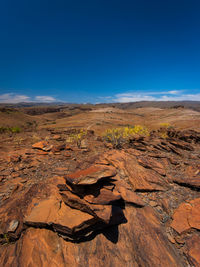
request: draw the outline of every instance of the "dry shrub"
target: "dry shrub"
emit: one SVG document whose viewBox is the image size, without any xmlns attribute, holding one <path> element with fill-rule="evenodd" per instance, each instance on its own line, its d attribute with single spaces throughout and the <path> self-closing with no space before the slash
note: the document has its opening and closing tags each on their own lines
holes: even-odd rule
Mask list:
<svg viewBox="0 0 200 267">
<path fill-rule="evenodd" d="M 79 132 L 71 134 L 67 140 L 67 142 L 74 143 L 74 141 L 79 148 L 81 146 L 81 142 L 85 137 L 87 135 L 87 131 L 83 129 L 82 128 Z"/>
<path fill-rule="evenodd" d="M 135 137 L 136 136 L 149 136 L 149 131 L 145 126 L 137 125 L 133 127 L 128 127 L 114 128 L 106 130 L 103 134 L 103 140 L 112 144 L 114 148 L 119 148 L 123 146 L 124 144 L 129 142 L 131 138 Z"/>
<path fill-rule="evenodd" d="M 160 129 L 158 130 L 158 134 L 161 138 L 165 139 L 169 137 L 168 135 L 168 131 L 171 129 L 174 129 L 174 127 L 168 123 L 161 123 L 160 125 Z"/>
</svg>

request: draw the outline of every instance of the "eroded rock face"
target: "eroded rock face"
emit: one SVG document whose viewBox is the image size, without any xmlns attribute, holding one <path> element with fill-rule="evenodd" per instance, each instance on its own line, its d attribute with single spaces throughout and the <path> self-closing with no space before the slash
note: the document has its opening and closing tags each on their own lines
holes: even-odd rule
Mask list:
<svg viewBox="0 0 200 267">
<path fill-rule="evenodd" d="M 159 222 L 151 208 L 139 209 L 132 207 L 128 207 L 125 211 L 125 215 L 127 219 L 127 223 L 112 228 L 108 228 L 88 242 L 76 243 L 67 242 L 52 231 L 44 229 L 37 229 L 29 228 L 15 244 L 7 245 L 3 250 L 0 250 L 1 255 L 0 262 L 4 266 L 62 266 L 101 266 L 105 265 L 112 266 L 124 266 L 125 262 L 127 266 L 159 266 L 186 266 L 180 256 L 172 247 L 163 233 Z M 7 262 L 2 261 L 7 258 Z M 141 232 L 143 233 L 141 237 Z"/>
<path fill-rule="evenodd" d="M 56 143 L 45 143 L 35 144 L 35 149 L 21 151 L 13 157 L 13 160 L 6 160 L 8 167 L 1 166 L 1 192 L 6 192 L 12 182 L 10 195 L 3 194 L 3 205 L 0 205 L 0 266 L 15 266 L 19 267 L 42 266 L 132 266 L 199 266 L 200 262 L 199 258 L 200 252 L 199 242 L 200 218 L 199 173 L 199 156 L 198 135 L 193 132 L 184 137 L 181 133 L 171 132 L 171 137 L 167 140 L 160 138 L 147 140 L 138 138 L 130 143 L 130 147 L 120 150 L 110 150 L 99 156 L 91 156 L 91 158 L 84 158 L 84 150 L 70 149 Z M 47 179 L 42 178 L 55 163 L 53 174 L 58 175 Z M 32 170 L 36 177 L 40 173 L 40 179 L 36 180 L 28 178 Z M 60 136 L 47 139 L 60 142 Z M 83 161 L 78 160 L 74 157 L 81 153 Z M 71 159 L 65 157 L 66 149 L 67 149 Z M 63 164 L 69 159 L 68 168 Z M 42 155 L 37 155 L 40 150 Z M 61 165 L 57 164 L 62 161 Z"/>
<path fill-rule="evenodd" d="M 129 153 L 127 153 L 123 151 L 115 151 L 115 153 L 111 152 L 106 155 L 106 159 L 110 162 L 118 169 L 119 169 L 121 176 L 127 177 L 134 190 L 148 191 L 159 190 L 164 190 L 167 186 L 167 184 L 163 178 L 155 171 L 151 169 L 147 169 L 138 163 L 137 159 L 134 155 L 134 149 L 132 152 L 129 148 Z"/>
</svg>

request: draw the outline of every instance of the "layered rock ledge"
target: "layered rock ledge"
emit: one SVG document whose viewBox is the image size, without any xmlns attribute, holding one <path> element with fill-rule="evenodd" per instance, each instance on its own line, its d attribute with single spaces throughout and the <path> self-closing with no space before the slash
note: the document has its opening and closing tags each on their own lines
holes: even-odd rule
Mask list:
<svg viewBox="0 0 200 267">
<path fill-rule="evenodd" d="M 85 151 L 60 145 L 54 146 L 46 142 L 38 142 L 31 149 L 10 155 L 8 159 L 2 158 L 2 162 L 6 167 L 1 174 L 1 192 L 6 192 L 1 199 L 0 212 L 0 266 L 18 266 L 22 267 L 31 266 L 114 266 L 200 266 L 199 232 L 200 228 L 200 197 L 199 192 L 200 176 L 199 161 L 200 157 L 199 134 L 194 132 L 188 133 L 179 133 L 171 133 L 170 139 L 155 138 L 132 140 L 129 147 L 119 150 L 108 149 L 94 157 L 91 148 Z M 73 159 L 65 168 L 66 156 L 66 150 L 72 159 L 80 154 L 83 159 L 75 165 Z M 51 170 L 55 163 L 54 175 L 42 180 L 40 170 L 45 175 L 45 165 Z M 16 186 L 10 191 L 6 191 L 12 182 Z M 74 171 L 69 171 L 71 163 Z M 62 138 L 55 137 L 61 143 Z M 60 159 L 62 167 L 57 165 Z M 37 177 L 30 179 L 30 175 Z"/>
</svg>

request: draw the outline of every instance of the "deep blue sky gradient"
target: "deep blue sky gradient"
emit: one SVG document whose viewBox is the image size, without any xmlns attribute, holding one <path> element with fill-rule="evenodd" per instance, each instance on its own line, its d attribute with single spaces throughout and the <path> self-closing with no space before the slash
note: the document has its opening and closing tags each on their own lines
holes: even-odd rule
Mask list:
<svg viewBox="0 0 200 267">
<path fill-rule="evenodd" d="M 0 0 L 0 94 L 11 93 L 15 94 L 26 95 L 32 98 L 36 96 L 51 96 L 59 100 L 70 102 L 97 102 L 112 101 L 116 96 L 124 93 L 145 94 L 174 90 L 181 91 L 184 95 L 200 93 L 200 1 L 190 0 L 169 0 L 165 1 L 157 0 L 84 0 L 48 0 Z"/>
</svg>

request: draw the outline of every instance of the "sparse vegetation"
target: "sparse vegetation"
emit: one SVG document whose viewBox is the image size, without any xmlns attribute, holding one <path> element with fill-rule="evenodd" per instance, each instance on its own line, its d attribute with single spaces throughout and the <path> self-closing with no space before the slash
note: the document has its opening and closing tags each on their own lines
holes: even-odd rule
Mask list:
<svg viewBox="0 0 200 267">
<path fill-rule="evenodd" d="M 167 129 L 171 127 L 172 126 L 168 123 L 161 123 L 160 126 L 162 128 L 166 128 Z"/>
<path fill-rule="evenodd" d="M 174 127 L 168 123 L 162 123 L 160 124 L 160 128 L 158 132 L 158 133 L 161 138 L 165 139 L 169 137 L 168 134 L 168 130 L 173 129 L 174 129 Z"/>
<path fill-rule="evenodd" d="M 82 128 L 79 132 L 71 134 L 67 140 L 67 142 L 73 142 L 71 143 L 75 142 L 78 148 L 79 147 L 81 146 L 81 142 L 85 137 L 87 133 L 87 131 L 83 129 Z"/>
<path fill-rule="evenodd" d="M 17 126 L 14 127 L 9 128 L 9 130 L 13 133 L 17 133 L 21 132 L 21 128 Z"/>
<path fill-rule="evenodd" d="M 145 126 L 137 125 L 133 127 L 125 127 L 109 129 L 104 133 L 103 134 L 103 139 L 108 142 L 112 144 L 114 148 L 119 148 L 124 144 L 128 142 L 129 142 L 130 139 L 138 135 L 141 136 L 149 136 L 149 131 Z"/>
<path fill-rule="evenodd" d="M 19 133 L 23 130 L 21 128 L 17 126 L 11 127 L 7 127 L 1 126 L 0 129 L 0 133 Z"/>
<path fill-rule="evenodd" d="M 0 235 L 0 243 L 3 244 L 9 244 L 10 243 L 10 239 L 7 233 L 3 233 L 5 234 Z"/>
</svg>

